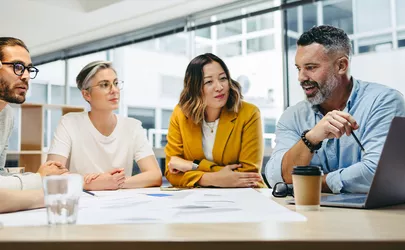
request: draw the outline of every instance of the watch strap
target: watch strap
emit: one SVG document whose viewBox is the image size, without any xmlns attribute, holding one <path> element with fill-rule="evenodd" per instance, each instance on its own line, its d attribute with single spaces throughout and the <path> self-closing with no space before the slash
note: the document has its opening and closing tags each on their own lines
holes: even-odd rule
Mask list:
<svg viewBox="0 0 405 250">
<path fill-rule="evenodd" d="M 200 162 L 199 160 L 193 160 L 192 166 L 192 170 L 197 170 L 199 166 Z"/>
</svg>

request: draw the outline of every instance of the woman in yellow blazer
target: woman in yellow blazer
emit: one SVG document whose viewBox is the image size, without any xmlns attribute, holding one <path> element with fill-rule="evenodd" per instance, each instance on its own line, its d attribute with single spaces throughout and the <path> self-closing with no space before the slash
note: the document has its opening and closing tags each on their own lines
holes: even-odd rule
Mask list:
<svg viewBox="0 0 405 250">
<path fill-rule="evenodd" d="M 168 142 L 165 148 L 166 158 L 165 176 L 172 185 L 180 187 L 210 186 L 223 187 L 264 187 L 260 172 L 263 155 L 263 143 L 261 119 L 259 109 L 252 104 L 242 101 L 241 88 L 239 83 L 231 79 L 228 68 L 222 60 L 213 54 L 208 53 L 196 57 L 189 64 L 187 68 L 184 83 L 184 88 L 181 94 L 179 103 L 175 108 L 171 117 L 167 138 Z"/>
</svg>

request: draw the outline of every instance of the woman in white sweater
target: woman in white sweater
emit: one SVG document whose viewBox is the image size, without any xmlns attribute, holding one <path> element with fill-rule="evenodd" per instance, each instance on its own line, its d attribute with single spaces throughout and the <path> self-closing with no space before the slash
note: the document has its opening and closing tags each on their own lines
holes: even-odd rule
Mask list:
<svg viewBox="0 0 405 250">
<path fill-rule="evenodd" d="M 119 108 L 120 92 L 123 86 L 123 82 L 118 80 L 117 74 L 110 62 L 102 61 L 95 61 L 85 66 L 78 75 L 76 79 L 77 85 L 86 101 L 90 104 L 91 108 L 90 112 L 70 113 L 63 116 L 55 132 L 48 156 L 48 160 L 58 161 L 68 168 L 69 172 L 82 174 L 85 178 L 85 189 L 92 190 L 113 190 L 121 188 L 134 188 L 160 186 L 162 181 L 162 174 L 152 149 L 147 140 L 145 131 L 138 120 L 117 115 L 112 112 Z M 136 161 L 142 173 L 132 176 L 133 160 Z"/>
</svg>

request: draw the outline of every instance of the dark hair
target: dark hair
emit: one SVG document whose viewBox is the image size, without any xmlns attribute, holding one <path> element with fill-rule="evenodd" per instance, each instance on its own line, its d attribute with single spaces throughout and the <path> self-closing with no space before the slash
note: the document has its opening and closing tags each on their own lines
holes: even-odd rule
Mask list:
<svg viewBox="0 0 405 250">
<path fill-rule="evenodd" d="M 198 124 L 202 122 L 204 118 L 204 113 L 206 105 L 203 96 L 203 80 L 204 78 L 203 67 L 209 63 L 216 62 L 220 64 L 229 80 L 229 95 L 226 106 L 230 111 L 238 112 L 241 105 L 241 100 L 243 97 L 241 93 L 241 87 L 239 83 L 231 79 L 228 68 L 224 62 L 218 57 L 211 53 L 207 53 L 195 57 L 189 64 L 186 70 L 184 81 L 184 87 L 181 93 L 180 98 L 179 105 L 186 117 L 192 119 L 194 123 Z"/>
<path fill-rule="evenodd" d="M 27 50 L 28 53 L 29 51 L 27 47 L 23 41 L 17 38 L 9 37 L 0 37 L 0 60 L 1 62 L 4 58 L 3 48 L 9 46 L 20 46 Z"/>
<path fill-rule="evenodd" d="M 297 42 L 297 46 L 305 46 L 309 45 L 313 43 L 317 43 L 322 45 L 326 48 L 326 53 L 334 53 L 338 52 L 343 53 L 350 58 L 352 54 L 352 49 L 350 40 L 348 36 L 342 29 L 329 25 L 323 25 L 319 26 L 315 26 L 301 35 Z"/>
</svg>

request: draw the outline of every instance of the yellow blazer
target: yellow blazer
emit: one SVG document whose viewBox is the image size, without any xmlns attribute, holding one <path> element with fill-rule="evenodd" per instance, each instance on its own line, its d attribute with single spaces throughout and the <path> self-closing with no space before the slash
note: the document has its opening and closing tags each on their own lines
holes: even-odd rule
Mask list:
<svg viewBox="0 0 405 250">
<path fill-rule="evenodd" d="M 213 162 L 206 159 L 203 151 L 202 140 L 202 129 L 201 124 L 196 125 L 192 120 L 187 118 L 178 105 L 174 108 L 170 121 L 167 138 L 168 142 L 165 148 L 166 160 L 166 164 L 165 175 L 167 179 L 173 186 L 184 187 L 195 187 L 205 172 L 215 172 L 221 170 L 224 166 L 232 164 L 242 164 L 242 167 L 234 171 L 243 172 L 254 172 L 261 173 L 261 169 L 263 157 L 263 138 L 260 112 L 258 108 L 252 104 L 243 101 L 241 108 L 238 113 L 228 111 L 226 108 L 222 109 L 216 134 L 213 150 Z M 170 160 L 171 156 L 177 156 L 190 161 L 196 160 L 200 160 L 198 171 L 190 171 L 183 173 L 175 174 L 171 174 L 168 169 L 167 165 Z M 263 181 L 258 186 L 265 187 Z"/>
</svg>

